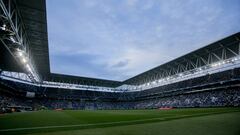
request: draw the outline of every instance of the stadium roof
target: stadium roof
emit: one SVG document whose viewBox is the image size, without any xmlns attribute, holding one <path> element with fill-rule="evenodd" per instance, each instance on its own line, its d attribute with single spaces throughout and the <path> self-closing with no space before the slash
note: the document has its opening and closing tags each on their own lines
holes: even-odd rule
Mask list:
<svg viewBox="0 0 240 135">
<path fill-rule="evenodd" d="M 56 82 L 66 82 L 74 84 L 80 84 L 96 86 L 111 87 L 116 87 L 121 85 L 122 83 L 118 81 L 114 81 L 110 80 L 100 79 L 84 77 L 75 76 L 67 75 L 57 74 L 51 73 L 50 77 L 49 77 L 45 80 Z"/>
<path fill-rule="evenodd" d="M 209 53 L 214 53 L 214 55 L 219 55 L 220 58 L 221 57 L 223 48 L 228 48 L 229 53 L 224 53 L 227 55 L 225 59 L 229 58 L 234 56 L 234 52 L 235 54 L 239 54 L 240 46 L 239 42 L 240 40 L 240 32 L 237 33 L 230 36 L 215 42 L 204 47 L 196 50 L 192 52 L 175 59 L 171 61 L 154 68 L 124 81 L 123 83 L 126 84 L 135 84 L 137 85 L 143 83 L 147 83 L 142 81 L 146 80 L 149 81 L 154 81 L 154 78 L 149 78 L 152 77 L 159 73 L 172 70 L 172 68 L 175 68 L 179 66 L 177 65 L 186 65 L 186 63 L 192 60 L 194 60 L 198 57 L 200 57 L 203 59 L 207 59 L 207 58 L 209 55 Z M 217 61 L 217 58 L 212 57 L 211 61 L 207 61 L 208 64 L 213 63 L 213 62 Z M 176 73 L 171 72 L 170 73 L 174 74 Z M 217 57 L 219 57 L 218 56 L 214 56 Z M 172 74 L 167 74 L 170 75 Z"/>
<path fill-rule="evenodd" d="M 47 30 L 46 9 L 46 4 L 45 0 L 35 0 L 31 1 L 27 0 L 17 0 L 17 6 L 21 15 L 22 20 L 24 24 L 28 39 L 30 43 L 29 49 L 30 55 L 33 60 L 35 67 L 38 72 L 40 76 L 43 75 L 48 75 L 50 72 L 49 60 L 48 39 Z"/>
</svg>

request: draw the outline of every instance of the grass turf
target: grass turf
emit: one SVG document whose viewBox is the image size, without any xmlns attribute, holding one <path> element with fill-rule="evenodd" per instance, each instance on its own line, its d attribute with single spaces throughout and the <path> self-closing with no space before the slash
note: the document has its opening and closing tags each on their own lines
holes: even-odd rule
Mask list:
<svg viewBox="0 0 240 135">
<path fill-rule="evenodd" d="M 72 111 L 68 110 L 62 111 L 44 111 L 20 113 L 16 113 L 3 115 L 0 116 L 0 135 L 15 134 L 25 134 L 48 135 L 83 134 L 92 135 L 139 135 L 164 134 L 196 134 L 224 134 L 233 135 L 239 133 L 240 135 L 240 108 L 198 108 L 194 109 L 184 109 L 162 110 L 109 110 L 87 111 Z"/>
</svg>

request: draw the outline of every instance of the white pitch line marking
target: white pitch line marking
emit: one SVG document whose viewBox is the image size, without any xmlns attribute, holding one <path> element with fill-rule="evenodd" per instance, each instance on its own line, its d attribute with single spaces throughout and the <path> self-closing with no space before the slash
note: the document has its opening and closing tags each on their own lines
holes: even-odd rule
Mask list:
<svg viewBox="0 0 240 135">
<path fill-rule="evenodd" d="M 104 125 L 117 124 L 130 123 L 137 122 L 141 122 L 153 120 L 165 120 L 165 118 L 153 118 L 149 119 L 135 120 L 128 121 L 124 121 L 112 122 L 99 123 L 89 124 L 84 124 L 68 125 L 52 126 L 45 126 L 37 127 L 21 128 L 5 129 L 0 130 L 0 132 L 13 131 L 29 130 L 40 129 L 44 129 L 57 128 L 72 127 L 80 127 L 91 126 Z"/>
</svg>

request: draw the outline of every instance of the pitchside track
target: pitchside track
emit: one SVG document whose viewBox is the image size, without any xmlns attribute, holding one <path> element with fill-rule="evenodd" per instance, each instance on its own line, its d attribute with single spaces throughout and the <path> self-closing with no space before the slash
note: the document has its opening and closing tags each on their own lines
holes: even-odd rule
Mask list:
<svg viewBox="0 0 240 135">
<path fill-rule="evenodd" d="M 180 134 L 187 135 L 215 135 L 240 135 L 240 108 L 200 108 L 198 109 L 183 109 L 161 110 L 109 110 L 87 111 L 74 111 L 70 110 L 60 111 L 42 111 L 21 113 L 17 113 L 0 115 L 0 135 L 4 135 L 15 134 L 19 135 L 23 134 L 40 135 L 75 135 L 79 134 L 90 135 L 159 135 L 157 134 L 170 135 Z"/>
</svg>

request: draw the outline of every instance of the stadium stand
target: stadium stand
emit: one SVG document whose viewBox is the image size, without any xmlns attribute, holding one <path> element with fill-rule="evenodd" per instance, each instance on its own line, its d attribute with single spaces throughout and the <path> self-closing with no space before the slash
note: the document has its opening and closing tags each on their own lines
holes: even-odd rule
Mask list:
<svg viewBox="0 0 240 135">
<path fill-rule="evenodd" d="M 239 68 L 231 70 L 204 76 L 204 77 L 195 78 L 188 80 L 151 89 L 142 91 L 128 92 L 105 92 L 81 90 L 62 89 L 56 88 L 50 88 L 38 86 L 6 80 L 1 80 L 1 110 L 3 111 L 10 108 L 15 108 L 21 106 L 21 109 L 27 108 L 39 109 L 87 109 L 135 109 L 158 108 L 167 107 L 171 108 L 192 107 L 208 107 L 231 106 L 240 106 L 239 73 Z M 26 98 L 26 92 L 30 90 L 36 92 L 36 97 L 32 98 Z"/>
</svg>

